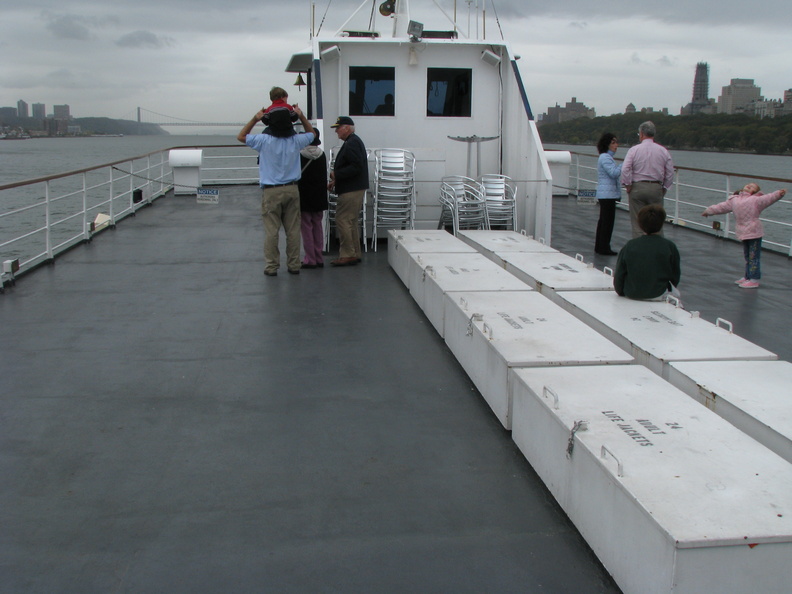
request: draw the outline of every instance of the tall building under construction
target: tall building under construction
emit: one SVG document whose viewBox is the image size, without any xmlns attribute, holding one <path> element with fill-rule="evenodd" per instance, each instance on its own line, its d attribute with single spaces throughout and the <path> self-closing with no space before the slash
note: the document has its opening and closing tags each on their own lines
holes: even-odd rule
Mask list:
<svg viewBox="0 0 792 594">
<path fill-rule="evenodd" d="M 709 98 L 709 65 L 705 62 L 697 62 L 693 86 L 692 101 L 681 110 L 682 115 L 691 115 L 699 113 L 715 113 L 715 102 Z"/>
</svg>

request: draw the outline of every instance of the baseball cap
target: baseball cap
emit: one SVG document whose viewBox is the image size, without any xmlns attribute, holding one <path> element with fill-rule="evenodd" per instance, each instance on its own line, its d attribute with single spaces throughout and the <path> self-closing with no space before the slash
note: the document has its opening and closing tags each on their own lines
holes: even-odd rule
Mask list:
<svg viewBox="0 0 792 594">
<path fill-rule="evenodd" d="M 339 116 L 336 121 L 335 124 L 331 125 L 331 128 L 336 128 L 343 125 L 349 125 L 354 126 L 354 121 L 350 117 L 346 116 Z"/>
</svg>

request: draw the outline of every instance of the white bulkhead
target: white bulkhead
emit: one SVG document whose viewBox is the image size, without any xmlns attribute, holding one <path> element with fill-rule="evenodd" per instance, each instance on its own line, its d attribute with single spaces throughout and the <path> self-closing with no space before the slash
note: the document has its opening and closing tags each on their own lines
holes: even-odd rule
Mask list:
<svg viewBox="0 0 792 594">
<path fill-rule="evenodd" d="M 445 317 L 445 341 L 505 428 L 511 428 L 511 400 L 508 387 L 509 369 L 517 367 L 533 367 L 618 364 L 631 363 L 634 358 L 537 292 L 456 292 L 446 294 Z"/>
<path fill-rule="evenodd" d="M 668 378 L 668 363 L 674 361 L 735 360 L 777 360 L 777 355 L 750 342 L 731 332 L 727 324 L 717 326 L 681 308 L 666 302 L 640 301 L 619 297 L 615 292 L 603 291 L 568 291 L 558 293 L 566 309 L 611 340 L 634 355 L 639 363 L 647 366 L 662 377 Z"/>
<path fill-rule="evenodd" d="M 464 254 L 422 253 L 415 256 L 410 275 L 410 292 L 413 298 L 441 336 L 444 336 L 445 296 L 454 292 L 467 291 L 475 292 L 486 291 L 531 291 L 530 287 L 481 254 Z"/>
<path fill-rule="evenodd" d="M 788 567 L 792 546 L 792 465 L 640 365 L 550 368 L 522 368 L 512 370 L 513 409 L 512 436 L 517 445 L 621 588 L 628 593 L 789 592 Z"/>
<path fill-rule="evenodd" d="M 669 381 L 684 392 L 790 462 L 792 462 L 792 363 L 785 361 L 707 361 L 703 362 L 672 362 L 669 367 Z"/>
</svg>

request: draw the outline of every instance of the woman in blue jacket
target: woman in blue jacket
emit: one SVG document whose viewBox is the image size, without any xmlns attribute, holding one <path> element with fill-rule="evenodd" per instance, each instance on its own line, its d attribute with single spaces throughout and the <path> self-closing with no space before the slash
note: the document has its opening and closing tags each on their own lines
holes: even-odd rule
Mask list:
<svg viewBox="0 0 792 594">
<path fill-rule="evenodd" d="M 620 180 L 622 165 L 616 163 L 613 157 L 618 147 L 618 141 L 614 134 L 607 132 L 602 135 L 597 144 L 599 155 L 597 167 L 598 179 L 596 194 L 600 209 L 600 213 L 596 231 L 595 252 L 602 255 L 617 255 L 616 251 L 612 250 L 610 245 L 615 217 L 616 202 L 621 198 Z"/>
</svg>

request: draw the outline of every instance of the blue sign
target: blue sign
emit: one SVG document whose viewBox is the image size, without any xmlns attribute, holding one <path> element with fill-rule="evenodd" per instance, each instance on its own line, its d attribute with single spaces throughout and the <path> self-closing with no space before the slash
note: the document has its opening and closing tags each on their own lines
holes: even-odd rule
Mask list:
<svg viewBox="0 0 792 594">
<path fill-rule="evenodd" d="M 219 189 L 201 188 L 197 188 L 197 203 L 210 204 L 219 204 Z"/>
</svg>

